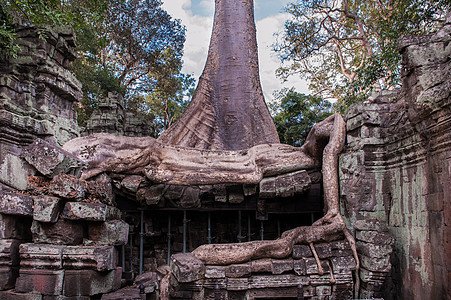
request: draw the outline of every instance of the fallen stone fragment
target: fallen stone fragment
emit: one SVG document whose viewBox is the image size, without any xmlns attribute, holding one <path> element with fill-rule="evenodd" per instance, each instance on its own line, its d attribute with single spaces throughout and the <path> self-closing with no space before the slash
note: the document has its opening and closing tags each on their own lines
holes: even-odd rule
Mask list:
<svg viewBox="0 0 451 300">
<path fill-rule="evenodd" d="M 33 214 L 33 218 L 35 221 L 56 223 L 58 219 L 59 214 L 62 209 L 62 201 L 60 198 L 56 197 L 42 195 L 42 196 L 33 196 L 34 205 Z"/>
<path fill-rule="evenodd" d="M 44 176 L 53 177 L 56 175 L 66 173 L 72 170 L 77 174 L 79 174 L 83 165 L 82 161 L 73 155 L 56 145 L 50 143 L 38 138 L 25 149 L 22 154 L 24 159 Z"/>
<path fill-rule="evenodd" d="M 129 225 L 125 222 L 121 220 L 113 220 L 111 221 L 107 221 L 100 224 L 93 224 L 88 227 L 88 236 L 89 240 L 93 241 L 97 245 L 111 245 L 116 246 L 123 245 L 127 244 L 129 231 Z"/>
<path fill-rule="evenodd" d="M 33 198 L 27 195 L 4 191 L 0 190 L 0 213 L 12 215 L 31 216 L 33 215 Z"/>
<path fill-rule="evenodd" d="M 144 287 L 144 292 L 147 293 L 145 294 L 154 292 L 159 283 L 159 279 L 157 273 L 155 272 L 146 272 L 136 277 L 134 282 L 134 286 L 138 287 L 141 285 L 145 286 Z"/>
<path fill-rule="evenodd" d="M 34 243 L 41 244 L 70 245 L 77 245 L 82 243 L 83 239 L 83 225 L 79 223 L 61 219 L 54 223 L 42 223 L 44 222 L 33 221 L 31 229 L 33 240 Z"/>
<path fill-rule="evenodd" d="M 85 198 L 87 190 L 87 183 L 84 181 L 79 179 L 74 176 L 66 174 L 59 174 L 53 178 L 50 184 L 49 188 L 49 192 L 54 195 L 68 199 L 71 199 L 79 201 Z"/>
<path fill-rule="evenodd" d="M 120 210 L 115 207 L 111 206 L 101 203 L 95 203 L 73 202 L 68 202 L 65 206 L 63 212 L 62 217 L 69 220 L 75 220 L 98 221 L 104 221 L 116 219 L 120 219 L 121 214 Z"/>
<path fill-rule="evenodd" d="M 204 264 L 196 257 L 190 253 L 179 253 L 171 256 L 171 263 L 170 265 L 172 274 L 175 276 L 178 282 L 183 283 L 192 282 L 200 279 L 202 270 L 205 268 Z"/>
</svg>

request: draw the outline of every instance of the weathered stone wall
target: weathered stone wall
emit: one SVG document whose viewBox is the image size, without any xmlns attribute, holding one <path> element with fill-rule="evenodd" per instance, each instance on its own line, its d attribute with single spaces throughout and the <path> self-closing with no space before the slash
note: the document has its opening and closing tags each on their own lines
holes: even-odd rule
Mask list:
<svg viewBox="0 0 451 300">
<path fill-rule="evenodd" d="M 30 184 L 33 188 L 28 190 L 27 194 L 23 193 L 0 191 L 0 299 L 84 299 L 99 298 L 101 294 L 111 292 L 121 288 L 122 269 L 119 265 L 119 246 L 124 245 L 128 239 L 129 225 L 121 220 L 121 212 L 116 207 L 110 181 L 100 178 L 95 181 L 86 182 L 66 174 L 58 174 L 51 180 L 44 177 L 34 177 Z"/>
<path fill-rule="evenodd" d="M 95 110 L 90 118 L 87 122 L 86 128 L 82 135 L 90 135 L 96 133 L 109 133 L 133 137 L 154 136 L 155 133 L 151 122 L 143 116 L 123 109 L 123 99 L 122 95 L 115 93 L 109 93 L 107 97 L 100 102 L 97 110 Z"/>
<path fill-rule="evenodd" d="M 403 57 L 403 86 L 401 91 L 376 96 L 363 103 L 355 105 L 347 112 L 347 148 L 340 161 L 341 192 L 343 209 L 351 226 L 357 229 L 359 220 L 375 219 L 386 225 L 390 234 L 394 239 L 394 253 L 391 260 L 393 267 L 391 280 L 385 282 L 384 293 L 385 299 L 450 299 L 451 259 L 450 245 L 451 233 L 449 229 L 451 218 L 450 200 L 451 166 L 451 83 L 449 79 L 451 72 L 451 19 L 438 33 L 423 37 L 405 37 L 400 42 L 400 50 Z M 372 270 L 365 263 L 366 256 L 375 255 L 384 250 L 384 239 L 378 238 L 371 253 L 359 250 L 362 263 L 361 279 L 365 282 L 376 282 L 374 278 L 365 278 L 363 271 L 383 271 L 388 262 L 378 270 Z M 363 283 L 363 292 L 369 292 Z"/>
<path fill-rule="evenodd" d="M 27 165 L 20 157 L 23 148 L 30 144 L 37 136 L 54 144 L 62 145 L 69 140 L 79 136 L 79 130 L 76 120 L 76 106 L 81 97 L 81 85 L 74 75 L 67 70 L 68 64 L 75 59 L 75 40 L 72 32 L 62 29 L 59 33 L 49 30 L 41 31 L 42 37 L 36 28 L 18 28 L 17 35 L 17 41 L 21 48 L 16 58 L 11 58 L 7 60 L 0 60 L 0 186 L 24 190 L 27 185 L 27 177 L 34 174 L 34 170 Z"/>
</svg>

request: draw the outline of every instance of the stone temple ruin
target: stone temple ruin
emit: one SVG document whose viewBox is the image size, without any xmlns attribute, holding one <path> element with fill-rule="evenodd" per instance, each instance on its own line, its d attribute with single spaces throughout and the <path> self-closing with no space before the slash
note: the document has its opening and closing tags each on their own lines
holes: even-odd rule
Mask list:
<svg viewBox="0 0 451 300">
<path fill-rule="evenodd" d="M 110 94 L 102 113 L 93 117 L 86 137 L 76 138 L 80 131 L 76 124 L 75 106 L 81 97 L 80 84 L 66 68 L 75 57 L 75 37 L 69 32 L 47 32 L 45 40 L 39 39 L 35 28 L 24 28 L 18 32 L 22 48 L 18 58 L 0 62 L 0 275 L 0 299 L 275 299 L 351 299 L 355 298 L 414 299 L 449 299 L 451 271 L 450 222 L 451 134 L 450 91 L 451 19 L 435 34 L 423 37 L 405 37 L 398 43 L 403 59 L 403 87 L 399 90 L 376 94 L 366 101 L 352 106 L 343 117 L 335 115 L 316 125 L 302 148 L 279 144 L 262 97 L 259 83 L 252 1 L 217 1 L 214 27 L 207 64 L 192 102 L 180 120 L 157 140 L 145 136 L 145 128 L 129 129 L 123 111 L 115 121 L 102 116 L 120 109 L 116 96 Z M 242 111 L 258 117 L 256 122 Z M 128 136 L 113 135 L 114 131 Z"/>
</svg>

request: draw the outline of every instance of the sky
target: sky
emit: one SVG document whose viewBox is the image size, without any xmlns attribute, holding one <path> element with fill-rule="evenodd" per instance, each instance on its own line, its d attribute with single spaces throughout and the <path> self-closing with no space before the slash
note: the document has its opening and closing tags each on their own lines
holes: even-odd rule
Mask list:
<svg viewBox="0 0 451 300">
<path fill-rule="evenodd" d="M 275 76 L 276 69 L 280 66 L 280 62 L 273 50 L 271 46 L 275 41 L 274 33 L 282 31 L 284 22 L 288 19 L 288 15 L 283 13 L 283 9 L 291 0 L 254 0 L 254 6 L 257 31 L 257 40 L 259 52 L 259 56 L 260 78 L 264 95 L 267 102 L 272 101 L 274 91 L 279 90 L 285 87 L 289 88 L 294 87 L 298 92 L 309 94 L 307 83 L 297 76 L 292 76 L 287 82 L 282 83 L 280 79 Z M 207 56 L 213 21 L 215 0 L 163 0 L 163 7 L 173 18 L 180 19 L 182 23 L 186 28 L 186 39 L 184 51 L 184 63 L 182 73 L 192 74 L 198 80 L 203 70 Z"/>
</svg>

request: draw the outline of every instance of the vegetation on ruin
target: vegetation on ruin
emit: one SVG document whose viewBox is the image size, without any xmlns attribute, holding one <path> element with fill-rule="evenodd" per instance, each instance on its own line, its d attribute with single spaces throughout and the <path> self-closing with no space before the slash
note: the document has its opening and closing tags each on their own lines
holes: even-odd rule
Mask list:
<svg viewBox="0 0 451 300">
<path fill-rule="evenodd" d="M 365 99 L 372 90 L 391 89 L 400 85 L 400 66 L 401 58 L 397 48 L 397 39 L 403 35 L 424 35 L 435 31 L 442 24 L 445 14 L 450 8 L 450 0 L 434 0 L 430 1 L 402 0 L 397 1 L 389 0 L 299 0 L 287 5 L 286 11 L 291 17 L 285 24 L 284 30 L 274 47 L 283 63 L 277 72 L 282 79 L 297 74 L 307 79 L 314 94 L 327 99 L 337 99 L 337 109 L 342 111 L 352 103 Z"/>
<path fill-rule="evenodd" d="M 0 35 L 1 55 L 14 57 L 20 49 L 15 42 L 15 31 L 18 24 L 25 26 L 37 26 L 45 30 L 45 26 L 71 26 L 77 37 L 77 49 L 78 57 L 71 67 L 76 76 L 83 83 L 83 98 L 79 111 L 79 123 L 83 125 L 97 106 L 98 102 L 110 92 L 117 92 L 125 96 L 125 107 L 137 113 L 143 114 L 153 120 L 156 131 L 161 132 L 178 117 L 183 109 L 194 80 L 190 76 L 181 73 L 183 49 L 185 38 L 185 29 L 181 22 L 172 18 L 161 6 L 162 2 L 158 0 L 143 1 L 139 0 L 81 0 L 59 1 L 29 0 L 23 1 L 9 0 L 0 3 Z"/>
</svg>

